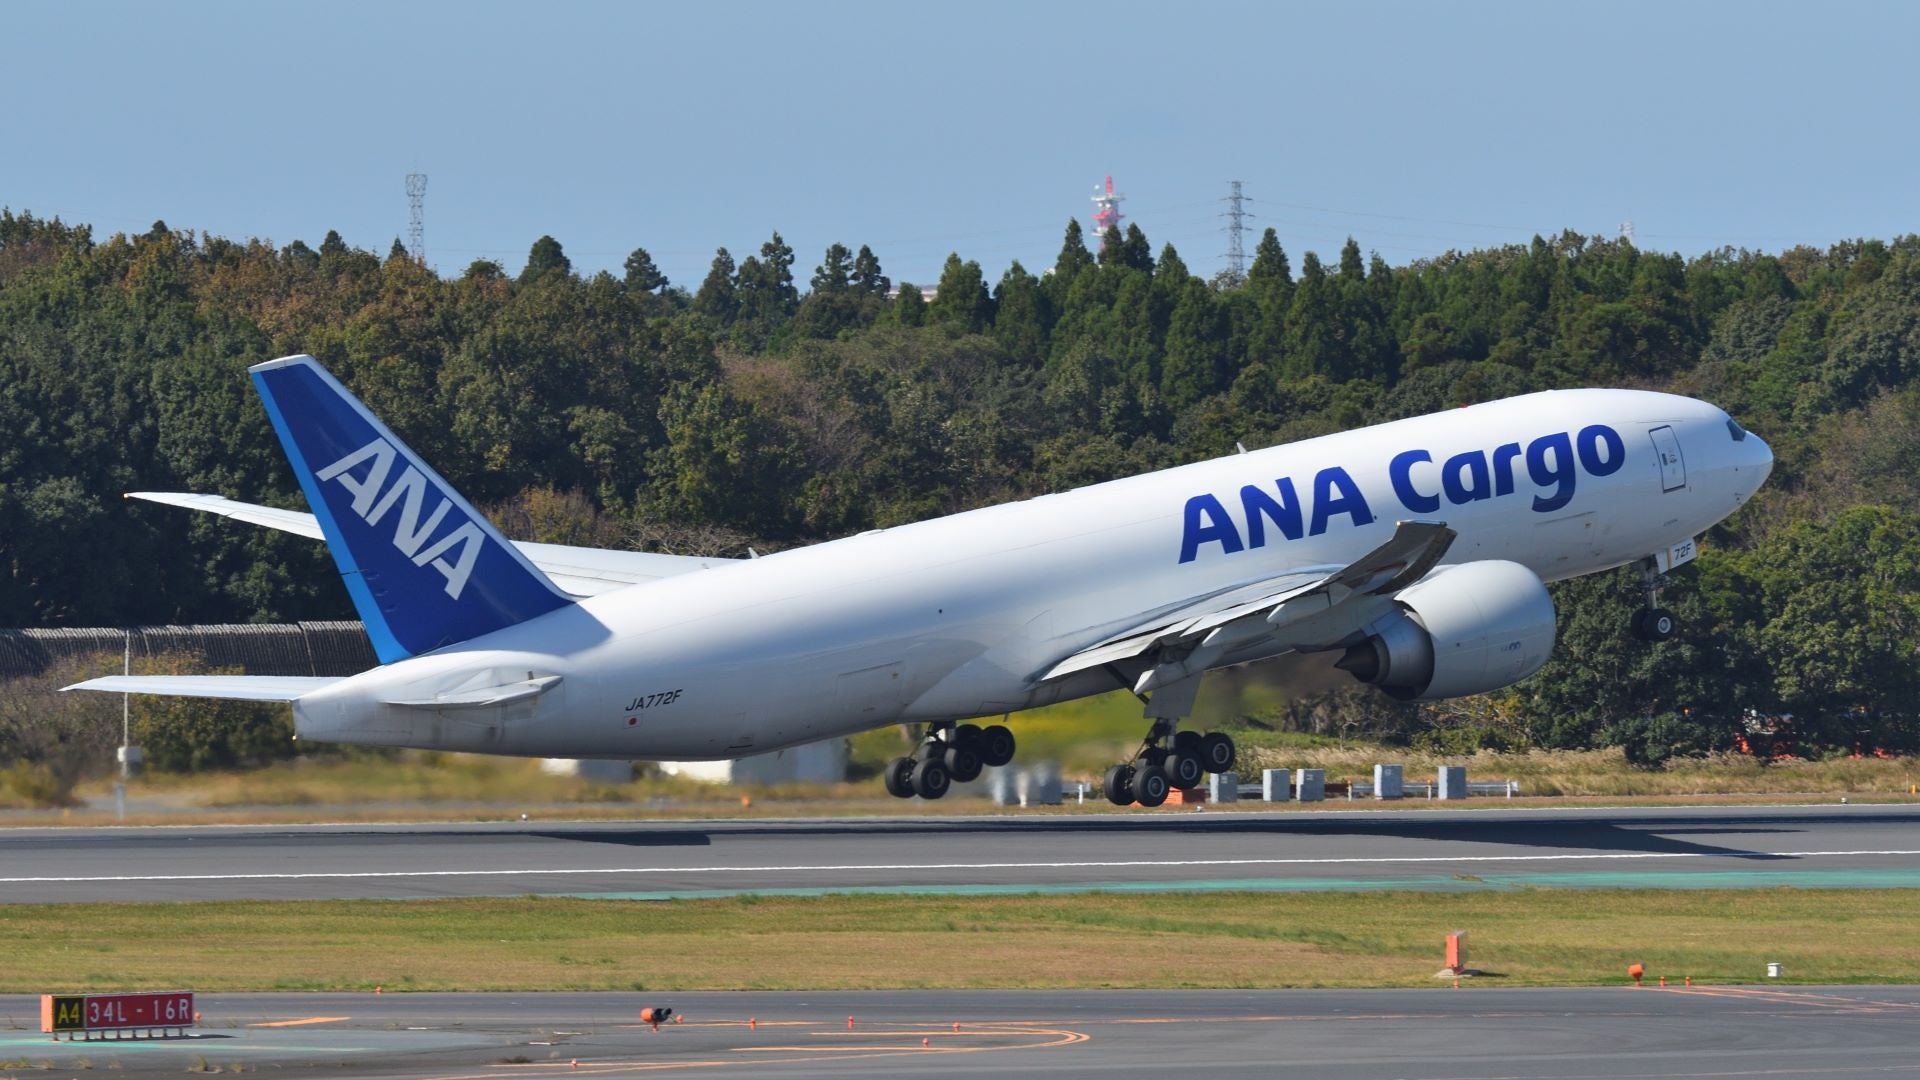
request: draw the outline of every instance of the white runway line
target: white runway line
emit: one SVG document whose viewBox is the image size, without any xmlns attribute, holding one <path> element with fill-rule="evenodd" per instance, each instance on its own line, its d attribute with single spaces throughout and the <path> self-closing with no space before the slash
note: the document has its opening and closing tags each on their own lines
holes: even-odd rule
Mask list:
<svg viewBox="0 0 1920 1080">
<path fill-rule="evenodd" d="M 424 870 L 148 875 L 0 877 L 0 884 L 161 882 L 479 877 L 752 873 L 834 873 L 894 871 L 1172 868 L 1327 865 L 1456 864 L 1697 859 L 1805 858 L 1920 855 L 1920 850 L 1878 850 L 1750 852 L 1583 853 L 1524 855 L 1211 859 L 1183 860 L 1071 861 L 734 866 Z"/>
</svg>

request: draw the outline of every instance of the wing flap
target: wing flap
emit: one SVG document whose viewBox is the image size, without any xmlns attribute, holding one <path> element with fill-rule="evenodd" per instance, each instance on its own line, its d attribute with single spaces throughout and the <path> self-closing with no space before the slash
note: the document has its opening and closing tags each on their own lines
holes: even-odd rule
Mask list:
<svg viewBox="0 0 1920 1080">
<path fill-rule="evenodd" d="M 408 699 L 386 699 L 383 704 L 427 710 L 477 708 L 500 705 L 539 696 L 561 682 L 562 677 L 555 675 L 542 677 L 501 685 L 450 692 L 430 698 Z"/>
<path fill-rule="evenodd" d="M 107 676 L 63 687 L 62 691 L 80 690 L 255 701 L 290 702 L 342 680 L 335 678 L 260 676 Z"/>
<path fill-rule="evenodd" d="M 1391 595 L 1425 576 L 1444 556 L 1456 534 L 1442 522 L 1401 521 L 1391 539 L 1346 566 L 1308 568 L 1206 597 L 1060 660 L 1035 680 L 1036 684 L 1123 661 L 1135 662 L 1128 674 L 1139 671 L 1132 689 L 1142 694 L 1204 671 L 1228 656 L 1275 637 L 1283 628 L 1334 610 L 1355 597 Z"/>
</svg>

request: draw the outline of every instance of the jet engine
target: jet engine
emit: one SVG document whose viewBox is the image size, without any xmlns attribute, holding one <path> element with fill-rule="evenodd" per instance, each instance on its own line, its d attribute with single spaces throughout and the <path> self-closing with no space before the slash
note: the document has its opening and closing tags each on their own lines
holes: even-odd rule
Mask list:
<svg viewBox="0 0 1920 1080">
<path fill-rule="evenodd" d="M 1515 562 L 1488 560 L 1441 568 L 1394 597 L 1398 610 L 1368 627 L 1366 639 L 1348 648 L 1336 666 L 1402 700 L 1429 700 L 1475 694 L 1510 685 L 1540 669 L 1550 654 L 1555 640 L 1555 611 L 1545 586 L 1535 572 Z"/>
</svg>

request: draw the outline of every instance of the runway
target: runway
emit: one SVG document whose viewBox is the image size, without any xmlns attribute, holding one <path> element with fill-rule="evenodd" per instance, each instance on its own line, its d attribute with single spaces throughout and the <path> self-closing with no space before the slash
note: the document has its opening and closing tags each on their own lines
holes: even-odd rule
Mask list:
<svg viewBox="0 0 1920 1080">
<path fill-rule="evenodd" d="M 0 1010 L 16 1026 L 0 1032 L 0 1059 L 53 1068 L 111 1069 L 118 1075 L 176 1075 L 188 1068 L 367 1077 L 638 1076 L 665 1072 L 717 1077 L 1159 1076 L 1186 1066 L 1222 1075 L 1443 1080 L 1471 1077 L 1611 1078 L 1884 1076 L 1920 1074 L 1920 989 L 1910 987 L 1629 989 L 1472 988 L 1356 991 L 1177 991 L 602 994 L 277 994 L 203 995 L 197 1037 L 161 1043 L 54 1044 L 36 1033 L 37 999 L 0 996 Z M 671 1006 L 686 1020 L 654 1031 L 636 1019 L 642 1005 Z"/>
<path fill-rule="evenodd" d="M 839 891 L 1031 892 L 1048 890 L 1494 888 L 1534 885 L 1565 887 L 1920 887 L 1920 805 L 1341 811 L 1335 812 L 1161 812 L 751 821 L 661 821 L 444 825 L 0 829 L 0 902 L 410 897 L 541 894 L 641 898 Z"/>
</svg>

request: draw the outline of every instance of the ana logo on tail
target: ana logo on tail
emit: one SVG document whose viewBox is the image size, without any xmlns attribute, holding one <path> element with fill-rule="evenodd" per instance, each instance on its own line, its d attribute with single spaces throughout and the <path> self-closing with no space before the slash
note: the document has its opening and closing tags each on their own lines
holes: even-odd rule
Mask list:
<svg viewBox="0 0 1920 1080">
<path fill-rule="evenodd" d="M 370 526 L 378 525 L 393 507 L 400 507 L 391 545 L 418 566 L 430 565 L 447 579 L 446 593 L 458 601 L 473 570 L 484 543 L 483 533 L 473 522 L 458 518 L 459 524 L 428 544 L 446 520 L 453 503 L 443 496 L 423 522 L 421 517 L 429 482 L 417 468 L 409 464 L 391 486 L 386 483 L 398 453 L 386 440 L 378 438 L 315 473 L 318 481 L 337 481 L 352 497 L 352 511 Z M 351 470 L 365 463 L 369 465 L 365 475 L 356 477 Z M 459 549 L 451 562 L 446 558 L 457 545 Z"/>
</svg>

